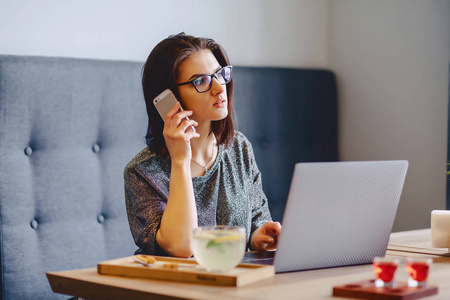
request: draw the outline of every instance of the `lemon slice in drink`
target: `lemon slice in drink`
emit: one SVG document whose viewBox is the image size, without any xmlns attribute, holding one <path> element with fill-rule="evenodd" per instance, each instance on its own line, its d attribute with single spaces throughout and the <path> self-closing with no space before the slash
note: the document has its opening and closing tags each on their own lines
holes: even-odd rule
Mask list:
<svg viewBox="0 0 450 300">
<path fill-rule="evenodd" d="M 240 240 L 244 238 L 244 236 L 236 235 L 228 235 L 230 236 L 225 236 L 219 237 L 214 239 L 213 242 L 217 243 L 221 243 L 228 242 L 236 241 Z"/>
</svg>

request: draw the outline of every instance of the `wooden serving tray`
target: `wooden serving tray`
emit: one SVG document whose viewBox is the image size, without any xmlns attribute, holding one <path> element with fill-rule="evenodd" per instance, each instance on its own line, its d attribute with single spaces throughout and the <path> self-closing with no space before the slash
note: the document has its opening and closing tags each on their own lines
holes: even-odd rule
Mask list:
<svg viewBox="0 0 450 300">
<path fill-rule="evenodd" d="M 148 267 L 138 263 L 131 256 L 99 263 L 97 267 L 97 273 L 105 275 L 114 275 L 130 277 L 144 278 L 200 284 L 224 286 L 241 286 L 267 278 L 274 276 L 275 271 L 273 266 L 254 264 L 240 264 L 232 270 L 225 272 L 209 272 L 199 266 L 195 260 L 188 259 L 154 256 L 157 261 L 153 266 Z M 177 268 L 172 268 L 175 264 Z"/>
<path fill-rule="evenodd" d="M 342 297 L 366 299 L 396 299 L 403 300 L 416 299 L 437 294 L 438 290 L 437 286 L 429 285 L 425 287 L 408 287 L 406 282 L 396 282 L 396 286 L 392 288 L 375 287 L 374 280 L 367 280 L 339 286 L 333 287 L 333 296 L 338 297 Z"/>
</svg>

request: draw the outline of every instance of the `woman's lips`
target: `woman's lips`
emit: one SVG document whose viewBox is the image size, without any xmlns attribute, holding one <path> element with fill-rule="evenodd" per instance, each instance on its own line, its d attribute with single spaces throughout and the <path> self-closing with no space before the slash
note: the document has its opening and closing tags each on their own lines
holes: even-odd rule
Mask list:
<svg viewBox="0 0 450 300">
<path fill-rule="evenodd" d="M 226 100 L 223 100 L 221 99 L 215 103 L 214 102 L 214 106 L 221 107 L 225 106 L 226 104 Z"/>
</svg>

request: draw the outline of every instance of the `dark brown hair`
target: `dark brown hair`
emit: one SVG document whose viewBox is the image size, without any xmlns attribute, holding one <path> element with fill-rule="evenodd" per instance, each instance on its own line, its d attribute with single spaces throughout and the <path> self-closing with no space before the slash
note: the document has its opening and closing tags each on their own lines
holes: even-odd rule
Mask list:
<svg viewBox="0 0 450 300">
<path fill-rule="evenodd" d="M 230 64 L 228 58 L 224 49 L 212 39 L 196 37 L 181 33 L 179 34 L 170 36 L 159 43 L 151 52 L 143 68 L 142 81 L 144 96 L 146 104 L 148 119 L 148 128 L 146 138 L 147 145 L 160 154 L 168 154 L 164 139 L 162 134 L 164 125 L 164 122 L 158 113 L 153 103 L 153 99 L 160 93 L 167 88 L 171 89 L 177 98 L 181 101 L 176 84 L 179 66 L 192 54 L 203 49 L 209 49 L 222 67 Z M 228 116 L 222 120 L 216 121 L 212 121 L 212 132 L 216 137 L 218 144 L 223 144 L 228 147 L 234 137 L 234 128 L 233 121 L 234 117 L 233 96 L 233 80 L 227 86 L 228 108 Z"/>
</svg>

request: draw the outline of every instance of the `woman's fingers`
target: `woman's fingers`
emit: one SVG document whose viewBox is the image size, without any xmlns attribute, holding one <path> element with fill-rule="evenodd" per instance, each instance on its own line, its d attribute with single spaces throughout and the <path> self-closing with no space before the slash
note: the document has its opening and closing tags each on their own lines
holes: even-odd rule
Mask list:
<svg viewBox="0 0 450 300">
<path fill-rule="evenodd" d="M 181 121 L 187 118 L 193 114 L 193 112 L 191 111 L 181 111 L 177 113 L 172 117 L 172 123 L 178 124 L 182 122 Z"/>
<path fill-rule="evenodd" d="M 279 222 L 267 221 L 262 227 L 263 233 L 267 235 L 274 236 L 279 236 L 282 227 L 280 223 Z"/>
<path fill-rule="evenodd" d="M 168 124 L 172 123 L 173 122 L 178 125 L 181 121 L 183 119 L 190 116 L 193 112 L 192 111 L 188 111 L 180 110 L 181 108 L 179 101 L 177 104 L 175 104 L 167 114 L 165 117 L 165 123 Z"/>
<path fill-rule="evenodd" d="M 181 108 L 178 102 L 168 113 L 165 118 L 165 122 L 163 131 L 163 135 L 172 160 L 178 160 L 183 161 L 190 160 L 191 156 L 190 141 L 191 139 L 201 137 L 194 129 L 198 124 L 195 120 L 187 118 L 192 115 L 193 111 L 184 111 L 179 108 Z M 188 128 L 193 128 L 194 130 L 190 129 Z"/>
<path fill-rule="evenodd" d="M 170 111 L 166 114 L 165 119 L 165 123 L 167 124 L 171 123 L 171 121 L 173 117 L 178 111 L 180 108 L 181 107 L 179 102 L 173 106 Z"/>
<path fill-rule="evenodd" d="M 276 249 L 278 241 L 282 226 L 279 222 L 268 221 L 262 226 L 255 237 L 255 242 L 258 248 L 262 250 L 272 250 Z"/>
<path fill-rule="evenodd" d="M 282 227 L 280 223 L 279 222 L 275 222 L 269 221 L 268 224 L 268 233 L 275 234 L 277 236 L 279 236 Z"/>
<path fill-rule="evenodd" d="M 255 243 L 259 246 L 257 248 L 260 250 L 272 250 L 276 249 L 277 243 L 277 242 L 273 237 L 266 235 L 261 235 L 256 237 Z"/>
<path fill-rule="evenodd" d="M 180 110 L 180 103 L 176 103 L 167 114 L 165 118 L 165 122 L 164 126 L 163 135 L 172 135 L 168 133 L 170 132 L 174 135 L 178 130 L 176 129 L 184 129 L 181 131 L 185 132 L 188 127 L 192 126 L 194 127 L 198 125 L 195 121 L 189 119 L 188 117 L 194 113 L 191 111 L 186 111 Z M 192 121 L 195 123 L 190 123 L 187 126 L 185 121 Z M 196 130 L 191 130 L 194 131 Z"/>
<path fill-rule="evenodd" d="M 198 125 L 198 123 L 196 121 L 188 119 L 184 119 L 186 120 L 183 120 L 179 127 L 183 132 L 189 132 L 191 131 L 195 132 L 195 129 L 193 130 L 189 130 L 187 131 L 187 129 L 191 127 L 195 128 Z"/>
<path fill-rule="evenodd" d="M 199 124 L 194 120 L 188 119 L 185 116 L 184 118 L 180 120 L 180 116 L 178 114 L 173 117 L 172 122 L 170 125 L 165 125 L 164 128 L 163 135 L 170 138 L 182 137 L 186 135 L 189 139 L 193 137 L 199 137 L 199 134 L 192 135 L 192 133 L 196 133 L 195 127 Z"/>
</svg>

